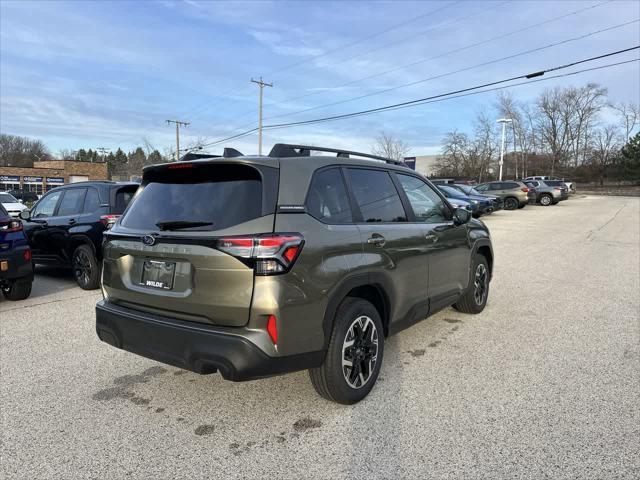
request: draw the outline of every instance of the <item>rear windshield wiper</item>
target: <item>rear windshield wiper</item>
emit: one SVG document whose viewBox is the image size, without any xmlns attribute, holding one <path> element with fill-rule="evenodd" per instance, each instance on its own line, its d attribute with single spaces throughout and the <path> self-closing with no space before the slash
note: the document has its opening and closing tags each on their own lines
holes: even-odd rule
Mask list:
<svg viewBox="0 0 640 480">
<path fill-rule="evenodd" d="M 161 229 L 159 230 L 176 230 L 190 228 L 194 227 L 209 226 L 214 224 L 212 222 L 202 221 L 174 220 L 176 221 L 160 221 L 155 224 Z"/>
</svg>

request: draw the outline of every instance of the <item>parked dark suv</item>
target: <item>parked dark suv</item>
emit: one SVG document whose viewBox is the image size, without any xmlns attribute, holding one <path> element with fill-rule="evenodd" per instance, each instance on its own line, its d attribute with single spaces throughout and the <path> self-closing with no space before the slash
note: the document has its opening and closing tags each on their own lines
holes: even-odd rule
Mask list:
<svg viewBox="0 0 640 480">
<path fill-rule="evenodd" d="M 104 235 L 103 299 L 96 307 L 96 327 L 99 338 L 113 346 L 205 375 L 219 370 L 224 378 L 235 381 L 253 379 L 309 368 L 312 383 L 322 397 L 349 405 L 365 397 L 374 385 L 381 366 L 385 338 L 452 304 L 461 312 L 480 313 L 486 304 L 494 260 L 488 228 L 463 209 L 454 210 L 433 184 L 401 163 L 379 157 L 328 148 L 277 144 L 268 156 L 242 156 L 238 151 L 226 151 L 223 157 L 145 167 L 141 190 L 117 224 Z M 338 154 L 311 156 L 316 151 Z"/>
<path fill-rule="evenodd" d="M 0 287 L 5 297 L 10 300 L 22 300 L 28 298 L 31 292 L 33 277 L 32 255 L 20 220 L 11 217 L 0 203 Z"/>
<path fill-rule="evenodd" d="M 58 187 L 46 193 L 31 209 L 20 213 L 32 249 L 34 262 L 40 264 L 70 266 L 78 285 L 86 290 L 99 288 L 103 232 L 109 229 L 123 212 L 137 189 L 139 184 L 124 182 L 94 181 L 75 183 Z"/>
</svg>

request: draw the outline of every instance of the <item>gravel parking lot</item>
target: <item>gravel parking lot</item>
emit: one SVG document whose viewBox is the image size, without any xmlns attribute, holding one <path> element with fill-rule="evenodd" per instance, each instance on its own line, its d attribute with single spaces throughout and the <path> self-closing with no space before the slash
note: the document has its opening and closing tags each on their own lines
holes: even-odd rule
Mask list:
<svg viewBox="0 0 640 480">
<path fill-rule="evenodd" d="M 640 198 L 580 196 L 553 207 L 530 206 L 518 212 L 501 211 L 487 218 L 494 242 L 496 265 L 487 309 L 478 316 L 466 316 L 450 308 L 388 340 L 380 381 L 366 400 L 351 408 L 329 403 L 316 395 L 305 372 L 255 382 L 231 383 L 217 375 L 199 376 L 120 351 L 98 341 L 94 328 L 94 305 L 101 294 L 79 290 L 65 271 L 39 269 L 31 298 L 19 303 L 0 302 L 0 405 L 2 417 L 1 473 L 3 478 L 439 478 L 639 478 L 640 469 Z"/>
</svg>

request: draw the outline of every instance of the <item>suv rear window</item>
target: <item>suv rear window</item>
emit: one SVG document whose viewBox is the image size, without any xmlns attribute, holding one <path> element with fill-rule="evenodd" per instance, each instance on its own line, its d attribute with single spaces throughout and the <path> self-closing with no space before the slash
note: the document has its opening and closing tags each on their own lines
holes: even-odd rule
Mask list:
<svg viewBox="0 0 640 480">
<path fill-rule="evenodd" d="M 124 211 L 137 191 L 137 187 L 135 186 L 120 187 L 116 192 L 115 199 L 115 203 L 112 209 L 112 213 L 117 215 L 121 215 Z"/>
<path fill-rule="evenodd" d="M 157 222 L 206 222 L 212 225 L 190 227 L 182 230 L 220 230 L 260 217 L 262 213 L 262 185 L 260 173 L 254 168 L 243 165 L 208 165 L 195 166 L 166 167 L 145 172 L 143 188 L 124 216 L 121 223 L 124 227 L 147 230 L 158 230 Z"/>
</svg>

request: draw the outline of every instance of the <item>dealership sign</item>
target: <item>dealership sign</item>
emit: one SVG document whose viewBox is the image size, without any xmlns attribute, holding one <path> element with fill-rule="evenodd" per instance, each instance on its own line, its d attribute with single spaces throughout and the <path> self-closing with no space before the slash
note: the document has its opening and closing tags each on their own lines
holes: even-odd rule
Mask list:
<svg viewBox="0 0 640 480">
<path fill-rule="evenodd" d="M 43 179 L 43 177 L 25 176 L 23 176 L 22 179 L 23 179 L 23 183 L 42 183 Z"/>
<path fill-rule="evenodd" d="M 46 183 L 49 184 L 53 184 L 60 185 L 64 184 L 64 178 L 62 177 L 46 177 Z"/>
<path fill-rule="evenodd" d="M 0 178 L 0 182 L 5 183 L 19 183 L 20 179 L 20 177 L 19 176 L 15 176 L 1 175 Z"/>
</svg>

